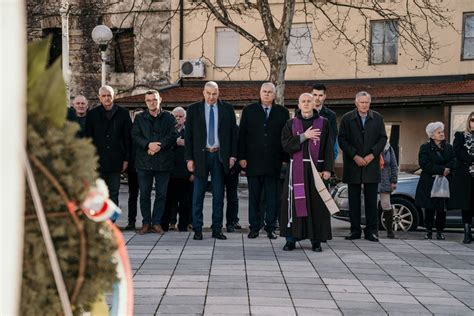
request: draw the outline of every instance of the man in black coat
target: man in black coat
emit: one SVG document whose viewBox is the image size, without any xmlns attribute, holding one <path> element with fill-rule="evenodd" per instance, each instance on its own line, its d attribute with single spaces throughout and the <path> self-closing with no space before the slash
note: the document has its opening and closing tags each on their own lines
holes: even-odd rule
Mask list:
<svg viewBox="0 0 474 316">
<path fill-rule="evenodd" d="M 161 235 L 163 231 L 161 225 L 161 218 L 164 212 L 168 183 L 171 172 L 173 168 L 173 146 L 176 141 L 177 135 L 175 128 L 175 119 L 171 114 L 161 109 L 161 98 L 157 90 L 150 90 L 145 93 L 145 100 L 148 110 L 137 115 L 134 122 L 132 130 L 132 136 L 136 149 L 135 166 L 137 170 L 140 194 L 140 206 L 143 219 L 143 225 L 138 234 L 145 234 L 151 231 Z M 155 188 L 155 199 L 153 207 L 153 214 L 151 211 L 151 194 L 153 187 L 153 183 Z"/>
<path fill-rule="evenodd" d="M 166 231 L 172 229 L 170 224 L 176 224 L 177 215 L 179 215 L 178 231 L 187 231 L 188 227 L 191 222 L 192 182 L 194 176 L 187 170 L 186 161 L 184 157 L 185 149 L 185 131 L 186 111 L 181 107 L 177 107 L 173 109 L 172 113 L 176 120 L 175 128 L 177 133 L 178 138 L 173 146 L 174 156 L 174 166 L 170 176 L 165 207 L 165 212 L 162 218 L 162 228 Z"/>
<path fill-rule="evenodd" d="M 211 174 L 212 192 L 213 197 L 212 206 L 212 237 L 219 239 L 227 239 L 222 233 L 223 218 L 224 174 L 228 174 L 235 163 L 237 155 L 237 126 L 233 106 L 218 99 L 219 95 L 218 85 L 212 81 L 205 83 L 203 94 L 205 99 L 188 106 L 185 133 L 185 155 L 188 170 L 194 173 L 193 211 L 193 227 L 195 240 L 202 240 L 203 212 L 203 205 L 208 175 Z"/>
<path fill-rule="evenodd" d="M 366 226 L 364 231 L 365 239 L 372 241 L 378 241 L 378 225 L 377 194 L 378 184 L 381 180 L 380 160 L 380 156 L 387 142 L 387 137 L 383 117 L 378 113 L 370 109 L 371 97 L 367 92 L 361 91 L 356 94 L 355 103 L 356 109 L 344 114 L 341 120 L 338 139 L 341 148 L 343 152 L 343 182 L 348 183 L 351 233 L 345 238 L 349 240 L 361 238 L 361 228 L 360 224 L 361 218 L 361 184 L 364 188 L 364 196 L 366 220 Z"/>
<path fill-rule="evenodd" d="M 82 95 L 77 95 L 72 102 L 72 107 L 68 108 L 67 119 L 69 121 L 79 123 L 80 129 L 77 133 L 77 137 L 80 138 L 84 137 L 85 123 L 87 115 L 88 105 L 88 100 Z"/>
<path fill-rule="evenodd" d="M 332 138 L 334 141 L 334 160 L 338 159 L 337 158 L 338 152 L 338 145 L 337 138 L 338 132 L 337 125 L 336 116 L 335 112 L 328 108 L 324 103 L 327 97 L 325 85 L 321 84 L 315 84 L 312 88 L 312 94 L 314 98 L 315 102 L 315 110 L 317 110 L 319 115 L 328 119 Z"/>
<path fill-rule="evenodd" d="M 274 103 L 276 88 L 272 83 L 268 82 L 262 85 L 260 91 L 260 101 L 246 106 L 242 113 L 239 129 L 239 164 L 245 170 L 248 182 L 249 196 L 249 217 L 250 231 L 247 238 L 257 238 L 260 230 L 264 224 L 268 239 L 277 239 L 275 232 L 277 216 L 278 204 L 277 188 L 282 164 L 285 156 L 281 143 L 281 130 L 289 119 L 289 111 L 282 106 Z M 265 194 L 265 210 L 261 210 L 262 200 L 262 189 Z"/>
<path fill-rule="evenodd" d="M 131 119 L 128 111 L 114 103 L 114 91 L 112 87 L 108 86 L 102 86 L 99 90 L 99 100 L 101 105 L 94 108 L 88 112 L 85 124 L 85 136 L 91 138 L 97 150 L 99 158 L 99 170 L 100 176 L 107 184 L 109 191 L 110 199 L 118 205 L 119 200 L 120 176 L 127 168 L 131 152 L 131 138 L 130 134 L 131 126 Z"/>
</svg>

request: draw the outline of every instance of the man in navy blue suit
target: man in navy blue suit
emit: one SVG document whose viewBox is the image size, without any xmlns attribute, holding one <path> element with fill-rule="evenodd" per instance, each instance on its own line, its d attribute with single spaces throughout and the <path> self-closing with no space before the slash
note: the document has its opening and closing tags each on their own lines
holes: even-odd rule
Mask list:
<svg viewBox="0 0 474 316">
<path fill-rule="evenodd" d="M 188 107 L 185 134 L 185 155 L 188 171 L 194 173 L 194 187 L 192 204 L 194 240 L 203 240 L 202 230 L 203 222 L 203 203 L 209 174 L 211 175 L 212 191 L 212 237 L 218 239 L 226 239 L 222 232 L 223 220 L 224 175 L 229 173 L 237 159 L 237 126 L 233 106 L 219 99 L 219 89 L 217 83 L 210 81 L 205 84 L 203 93 L 204 100 L 192 104 Z"/>
</svg>

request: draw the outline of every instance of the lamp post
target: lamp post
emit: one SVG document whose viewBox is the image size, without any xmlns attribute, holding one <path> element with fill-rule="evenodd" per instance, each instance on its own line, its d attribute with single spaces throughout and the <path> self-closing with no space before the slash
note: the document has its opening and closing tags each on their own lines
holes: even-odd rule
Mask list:
<svg viewBox="0 0 474 316">
<path fill-rule="evenodd" d="M 101 80 L 101 86 L 104 86 L 106 83 L 106 50 L 108 45 L 111 41 L 113 37 L 112 30 L 111 32 L 110 28 L 104 25 L 98 25 L 93 29 L 92 34 L 92 38 L 95 43 L 98 44 L 101 52 L 101 64 L 102 62 L 101 69 L 102 73 Z"/>
</svg>

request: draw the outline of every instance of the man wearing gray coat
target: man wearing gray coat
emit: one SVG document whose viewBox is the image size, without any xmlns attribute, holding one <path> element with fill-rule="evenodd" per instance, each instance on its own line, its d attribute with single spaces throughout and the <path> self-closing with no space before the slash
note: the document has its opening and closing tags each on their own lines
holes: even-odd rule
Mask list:
<svg viewBox="0 0 474 316">
<path fill-rule="evenodd" d="M 361 238 L 361 189 L 363 184 L 366 221 L 366 226 L 364 231 L 365 239 L 372 241 L 378 241 L 378 225 L 377 194 L 378 184 L 381 179 L 380 160 L 380 156 L 385 146 L 387 139 L 383 118 L 379 113 L 370 109 L 371 97 L 369 93 L 362 91 L 356 94 L 355 101 L 356 109 L 344 114 L 341 120 L 338 137 L 339 145 L 343 152 L 343 182 L 348 183 L 351 232 L 345 239 L 352 240 Z"/>
</svg>

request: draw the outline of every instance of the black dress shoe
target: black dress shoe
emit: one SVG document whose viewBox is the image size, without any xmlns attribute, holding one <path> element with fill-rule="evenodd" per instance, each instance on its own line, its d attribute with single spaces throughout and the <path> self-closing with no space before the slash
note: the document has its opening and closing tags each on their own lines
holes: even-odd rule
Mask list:
<svg viewBox="0 0 474 316">
<path fill-rule="evenodd" d="M 230 232 L 235 232 L 235 227 L 232 225 L 228 225 L 226 228 L 227 232 L 232 233 Z"/>
<path fill-rule="evenodd" d="M 352 233 L 350 234 L 346 236 L 345 235 L 345 240 L 352 240 L 361 239 L 361 235 L 355 234 L 356 233 Z"/>
<path fill-rule="evenodd" d="M 267 237 L 270 239 L 276 239 L 278 238 L 277 234 L 273 231 L 269 231 L 268 233 L 267 231 Z"/>
<path fill-rule="evenodd" d="M 212 233 L 212 237 L 216 239 L 222 240 L 226 240 L 228 238 L 220 231 L 215 231 Z"/>
<path fill-rule="evenodd" d="M 202 240 L 203 238 L 202 231 L 196 231 L 193 237 L 194 240 Z"/>
<path fill-rule="evenodd" d="M 136 227 L 135 228 L 135 223 L 128 223 L 126 227 L 123 228 L 123 230 L 128 231 L 135 231 Z"/>
<path fill-rule="evenodd" d="M 313 241 L 312 244 L 312 251 L 317 252 L 322 252 L 321 242 L 319 241 Z"/>
<path fill-rule="evenodd" d="M 235 229 L 237 230 L 241 230 L 242 228 L 242 226 L 238 223 L 240 222 L 236 222 L 234 225 Z"/>
<path fill-rule="evenodd" d="M 437 232 L 436 237 L 437 240 L 445 240 L 445 237 L 443 233 L 441 232 Z"/>
<path fill-rule="evenodd" d="M 427 232 L 424 237 L 424 239 L 429 240 L 433 239 L 432 238 L 432 231 L 427 231 Z"/>
<path fill-rule="evenodd" d="M 293 242 L 286 242 L 286 243 L 283 248 L 284 251 L 291 251 L 295 249 L 296 247 L 295 243 Z"/>
<path fill-rule="evenodd" d="M 365 238 L 367 240 L 374 242 L 378 242 L 379 240 L 377 235 L 372 233 L 372 234 L 365 235 L 364 239 Z"/>
<path fill-rule="evenodd" d="M 258 237 L 259 235 L 259 231 L 255 231 L 251 230 L 248 235 L 248 238 L 253 239 Z"/>
</svg>

